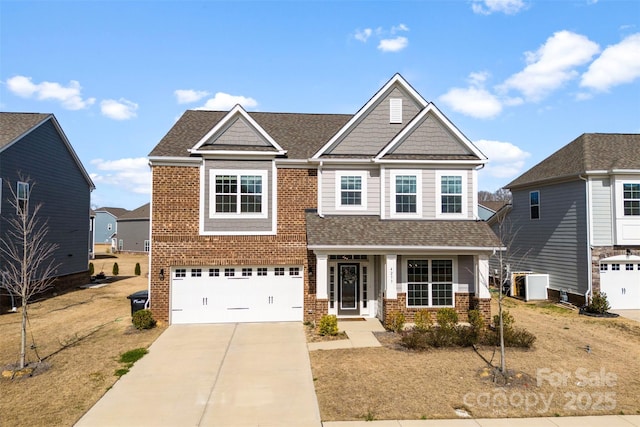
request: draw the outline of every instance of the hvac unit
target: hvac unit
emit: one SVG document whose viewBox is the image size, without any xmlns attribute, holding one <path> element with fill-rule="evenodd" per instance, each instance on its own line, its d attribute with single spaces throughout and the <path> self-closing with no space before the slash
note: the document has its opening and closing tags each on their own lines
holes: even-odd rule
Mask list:
<svg viewBox="0 0 640 427">
<path fill-rule="evenodd" d="M 514 297 L 520 298 L 526 301 L 535 300 L 545 300 L 548 298 L 547 291 L 549 284 L 549 274 L 538 274 L 531 272 L 513 272 L 511 276 L 511 284 L 510 295 Z"/>
</svg>

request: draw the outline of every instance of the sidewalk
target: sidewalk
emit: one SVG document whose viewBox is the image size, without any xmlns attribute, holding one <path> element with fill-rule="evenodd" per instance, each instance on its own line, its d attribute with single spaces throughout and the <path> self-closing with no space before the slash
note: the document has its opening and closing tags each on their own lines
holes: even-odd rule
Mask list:
<svg viewBox="0 0 640 427">
<path fill-rule="evenodd" d="M 380 347 L 381 345 L 372 332 L 381 332 L 385 331 L 379 320 L 374 318 L 365 318 L 364 320 L 342 321 L 338 320 L 338 329 L 346 333 L 348 339 L 331 341 L 307 343 L 309 351 L 320 350 L 328 350 L 348 348 L 375 347 Z"/>
<path fill-rule="evenodd" d="M 564 417 L 518 418 L 478 419 L 421 420 L 398 420 L 376 421 L 350 421 L 322 422 L 323 427 L 539 427 L 640 427 L 640 415 L 608 415 L 606 416 Z"/>
</svg>

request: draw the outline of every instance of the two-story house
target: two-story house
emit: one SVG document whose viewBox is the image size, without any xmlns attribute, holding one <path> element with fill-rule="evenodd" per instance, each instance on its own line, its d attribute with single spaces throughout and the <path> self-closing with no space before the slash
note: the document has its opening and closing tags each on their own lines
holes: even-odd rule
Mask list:
<svg viewBox="0 0 640 427">
<path fill-rule="evenodd" d="M 488 258 L 501 244 L 488 225 L 477 216 L 477 172 L 488 160 L 434 105 L 425 100 L 397 73 L 355 115 L 246 112 L 240 105 L 227 112 L 187 110 L 149 155 L 152 172 L 150 299 L 155 317 L 172 323 L 318 320 L 324 313 L 344 317 L 384 317 L 393 311 L 402 311 L 410 322 L 416 310 L 454 307 L 464 319 L 469 309 L 477 306 L 489 317 Z"/>
<path fill-rule="evenodd" d="M 95 243 L 102 244 L 110 244 L 114 250 L 118 250 L 117 231 L 117 221 L 119 217 L 129 212 L 127 209 L 115 207 L 101 207 L 94 210 L 95 216 L 94 229 Z"/>
<path fill-rule="evenodd" d="M 148 253 L 150 249 L 150 241 L 149 237 L 150 229 L 150 203 L 147 203 L 131 211 L 128 211 L 120 215 L 117 219 L 117 229 L 118 251 Z"/>
<path fill-rule="evenodd" d="M 502 215 L 496 215 L 488 221 L 496 231 L 501 223 L 509 225 L 502 229 L 512 231 L 502 239 L 509 248 L 511 269 L 549 274 L 549 297 L 556 300 L 566 292 L 568 299 L 578 305 L 584 304 L 595 291 L 605 292 L 613 309 L 640 308 L 640 134 L 611 134 L 591 133 L 582 135 L 545 159 L 506 186 L 513 193 L 513 202 Z"/>
</svg>

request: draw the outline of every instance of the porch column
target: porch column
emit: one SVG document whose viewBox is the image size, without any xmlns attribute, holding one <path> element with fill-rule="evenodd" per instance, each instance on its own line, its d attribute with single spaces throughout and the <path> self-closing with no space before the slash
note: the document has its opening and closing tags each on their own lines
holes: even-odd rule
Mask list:
<svg viewBox="0 0 640 427">
<path fill-rule="evenodd" d="M 327 272 L 328 268 L 327 265 L 328 256 L 325 254 L 316 254 L 316 299 L 328 299 L 328 293 Z"/>
<path fill-rule="evenodd" d="M 483 299 L 490 299 L 491 297 L 489 290 L 489 259 L 487 255 L 477 255 L 477 269 L 478 271 L 476 277 L 476 297 Z"/>
<path fill-rule="evenodd" d="M 385 260 L 385 278 L 386 288 L 385 297 L 388 299 L 397 299 L 397 291 L 396 287 L 397 279 L 397 255 L 393 254 L 387 254 Z"/>
</svg>

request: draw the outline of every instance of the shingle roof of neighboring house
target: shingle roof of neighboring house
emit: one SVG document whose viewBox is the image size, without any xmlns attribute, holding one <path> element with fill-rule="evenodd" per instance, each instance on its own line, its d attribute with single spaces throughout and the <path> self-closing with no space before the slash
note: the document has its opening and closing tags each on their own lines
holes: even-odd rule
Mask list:
<svg viewBox="0 0 640 427">
<path fill-rule="evenodd" d="M 618 169 L 640 169 L 640 134 L 617 134 L 585 133 L 570 143 L 554 153 L 504 187 L 513 188 L 538 182 L 568 177 L 574 177 L 589 171 L 610 171 Z"/>
<path fill-rule="evenodd" d="M 344 114 L 313 114 L 252 112 L 248 115 L 255 120 L 264 130 L 288 152 L 286 157 L 294 159 L 306 159 L 310 157 L 340 129 L 345 125 L 352 115 Z M 215 111 L 187 110 L 148 156 L 155 157 L 188 157 L 190 149 L 206 135 L 228 112 Z"/>
<path fill-rule="evenodd" d="M 382 220 L 377 216 L 331 216 L 319 217 L 316 212 L 307 212 L 307 238 L 309 247 L 318 246 L 398 246 L 469 248 L 497 248 L 503 246 L 485 221 L 399 220 Z"/>
<path fill-rule="evenodd" d="M 99 212 L 103 211 L 109 213 L 117 218 L 118 218 L 128 212 L 129 212 L 127 209 L 114 207 L 103 207 L 95 209 L 95 212 Z"/>
<path fill-rule="evenodd" d="M 118 217 L 118 220 L 133 220 L 150 219 L 150 203 L 147 203 L 131 211 L 125 213 Z"/>
<path fill-rule="evenodd" d="M 494 212 L 496 212 L 505 205 L 509 203 L 508 201 L 479 201 L 478 204 Z"/>
<path fill-rule="evenodd" d="M 51 116 L 51 114 L 33 113 L 18 113 L 2 112 L 0 115 L 0 148 L 1 148 L 9 144 Z"/>
</svg>

